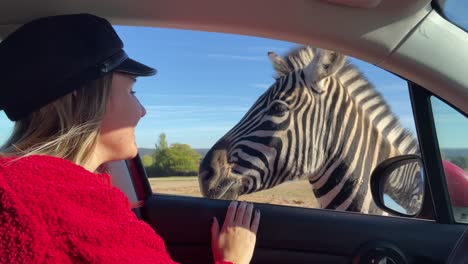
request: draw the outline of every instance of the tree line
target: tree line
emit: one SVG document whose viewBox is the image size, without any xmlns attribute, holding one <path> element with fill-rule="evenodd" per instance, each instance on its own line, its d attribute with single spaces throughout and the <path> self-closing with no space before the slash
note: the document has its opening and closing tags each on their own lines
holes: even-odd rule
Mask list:
<svg viewBox="0 0 468 264">
<path fill-rule="evenodd" d="M 176 143 L 168 145 L 165 134 L 163 133 L 159 135 L 159 141 L 155 146 L 155 150 L 152 155 L 143 155 L 142 160 L 143 164 L 149 177 L 179 176 L 196 176 L 198 173 L 198 169 L 201 159 L 201 155 L 196 150 L 192 149 L 190 145 L 186 144 Z"/>
<path fill-rule="evenodd" d="M 468 156 L 447 156 L 446 154 L 442 153 L 442 158 L 443 160 L 447 160 L 461 168 L 466 172 L 468 172 Z"/>
<path fill-rule="evenodd" d="M 147 172 L 149 177 L 180 176 L 197 176 L 198 172 L 198 168 L 202 157 L 199 152 L 191 148 L 191 146 L 187 144 L 176 143 L 168 145 L 165 134 L 163 133 L 159 135 L 159 140 L 155 147 L 154 152 L 150 155 L 143 155 L 142 160 L 144 166 Z M 450 156 L 443 152 L 442 153 L 442 159 L 448 160 L 468 172 L 468 156 Z"/>
</svg>

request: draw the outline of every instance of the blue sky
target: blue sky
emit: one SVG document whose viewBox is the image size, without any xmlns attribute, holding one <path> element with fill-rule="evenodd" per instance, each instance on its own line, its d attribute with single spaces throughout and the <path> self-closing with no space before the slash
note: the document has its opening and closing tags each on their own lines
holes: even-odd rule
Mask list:
<svg viewBox="0 0 468 264">
<path fill-rule="evenodd" d="M 298 44 L 281 41 L 236 35 L 164 29 L 150 29 L 119 27 L 118 32 L 124 40 L 127 52 L 137 59 L 156 67 L 159 73 L 153 78 L 140 78 L 136 90 L 138 96 L 149 112 L 137 129 L 138 146 L 153 147 L 159 133 L 166 132 L 169 143 L 187 143 L 196 148 L 204 148 L 209 147 L 237 123 L 254 102 L 273 82 L 273 70 L 267 56 L 268 50 L 283 54 Z M 391 74 L 361 62 L 357 62 L 367 76 L 372 76 L 371 81 L 375 81 L 395 106 L 405 125 L 414 131 L 411 115 L 406 83 Z"/>
<path fill-rule="evenodd" d="M 468 30 L 468 5 L 466 0 L 445 0 L 445 4 L 443 8 L 444 10 L 444 14 L 452 21 L 459 26 L 465 29 L 466 30 Z"/>
<path fill-rule="evenodd" d="M 139 78 L 135 88 L 136 94 L 147 110 L 147 114 L 140 122 L 136 130 L 137 143 L 139 147 L 154 147 L 160 133 L 165 132 L 169 143 L 186 143 L 195 148 L 209 148 L 232 127 L 237 123 L 254 102 L 273 82 L 273 70 L 267 56 L 267 51 L 273 51 L 281 55 L 298 44 L 283 41 L 227 34 L 155 28 L 115 27 L 124 42 L 126 52 L 133 58 L 156 68 L 159 72 L 155 77 Z M 405 127 L 412 131 L 415 130 L 406 82 L 390 73 L 361 61 L 351 59 L 384 96 Z M 0 142 L 4 141 L 10 132 L 12 125 L 1 111 L 0 116 Z M 468 147 L 463 132 L 460 136 L 446 138 L 443 143 L 446 147 Z M 467 124 L 464 117 L 448 124 L 442 129 L 451 133 L 461 123 Z M 468 123 L 462 131 L 468 131 Z M 465 141 L 463 146 L 457 140 Z"/>
</svg>

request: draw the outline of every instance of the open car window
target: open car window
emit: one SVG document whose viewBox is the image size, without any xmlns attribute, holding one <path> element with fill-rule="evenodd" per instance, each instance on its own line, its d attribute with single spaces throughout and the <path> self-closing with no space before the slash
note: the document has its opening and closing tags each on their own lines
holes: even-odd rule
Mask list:
<svg viewBox="0 0 468 264">
<path fill-rule="evenodd" d="M 275 83 L 276 74 L 267 52 L 274 52 L 280 56 L 302 45 L 283 41 L 238 35 L 157 28 L 115 27 L 125 43 L 127 52 L 138 59 L 144 60 L 158 69 L 158 75 L 154 78 L 141 78 L 136 88 L 137 96 L 146 108 L 147 114 L 140 122 L 136 132 L 136 138 L 142 160 L 154 193 L 171 194 L 199 197 L 203 196 L 197 175 L 200 162 L 214 144 L 239 122 L 261 95 L 267 91 L 269 87 Z M 401 124 L 416 140 L 414 123 L 406 81 L 388 72 L 370 64 L 354 58 L 348 59 L 362 73 L 381 95 Z M 272 188 L 240 196 L 238 200 L 244 200 L 263 203 L 312 208 L 321 208 L 314 196 L 307 176 L 299 179 L 289 180 Z"/>
</svg>

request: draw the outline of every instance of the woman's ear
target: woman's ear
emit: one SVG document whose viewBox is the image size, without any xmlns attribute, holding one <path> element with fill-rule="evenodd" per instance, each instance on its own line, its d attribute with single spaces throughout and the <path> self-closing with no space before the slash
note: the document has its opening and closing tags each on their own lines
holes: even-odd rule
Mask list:
<svg viewBox="0 0 468 264">
<path fill-rule="evenodd" d="M 304 73 L 307 86 L 319 93 L 323 93 L 327 89 L 328 83 L 328 78 L 335 74 L 340 69 L 347 64 L 347 60 L 346 56 L 340 53 L 334 51 L 326 50 L 320 50 L 313 60 L 308 64 L 304 70 Z"/>
</svg>

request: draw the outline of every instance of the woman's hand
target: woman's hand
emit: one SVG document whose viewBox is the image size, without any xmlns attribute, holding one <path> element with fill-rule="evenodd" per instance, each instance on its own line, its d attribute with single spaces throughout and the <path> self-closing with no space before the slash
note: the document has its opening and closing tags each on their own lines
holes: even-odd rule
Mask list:
<svg viewBox="0 0 468 264">
<path fill-rule="evenodd" d="M 256 240 L 256 235 L 259 224 L 260 216 L 260 211 L 256 210 L 252 222 L 253 205 L 249 203 L 241 202 L 237 209 L 237 201 L 232 201 L 228 208 L 223 226 L 220 232 L 219 228 L 219 224 L 216 218 L 213 218 L 213 224 L 211 229 L 212 237 L 211 241 L 213 254 L 215 262 L 224 260 L 232 262 L 236 264 L 248 264 L 252 258 Z"/>
</svg>

